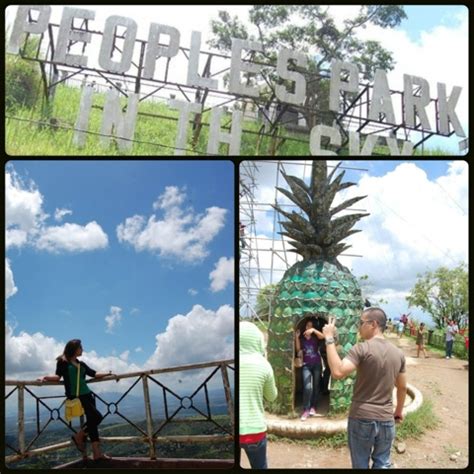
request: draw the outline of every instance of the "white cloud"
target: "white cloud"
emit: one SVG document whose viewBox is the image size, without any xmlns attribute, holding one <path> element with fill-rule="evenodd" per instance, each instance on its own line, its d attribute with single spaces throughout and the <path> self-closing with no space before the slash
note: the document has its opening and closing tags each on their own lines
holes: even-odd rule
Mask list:
<svg viewBox="0 0 474 474">
<path fill-rule="evenodd" d="M 16 293 L 17 293 L 18 289 L 15 285 L 14 279 L 13 277 L 13 273 L 11 269 L 9 260 L 6 257 L 5 262 L 5 295 L 6 299 L 10 298 L 12 296 Z"/>
<path fill-rule="evenodd" d="M 53 338 L 46 336 L 39 332 L 33 334 L 29 334 L 23 331 L 15 336 L 13 333 L 13 329 L 7 321 L 5 324 L 5 369 L 7 377 L 11 377 L 17 374 L 40 374 L 45 375 L 54 373 L 56 364 L 55 357 L 59 356 L 63 351 L 64 345 Z"/>
<path fill-rule="evenodd" d="M 144 365 L 150 368 L 160 368 L 227 359 L 232 359 L 234 355 L 234 309 L 228 305 L 221 306 L 217 311 L 208 310 L 199 305 L 195 305 L 189 313 L 185 315 L 179 314 L 169 319 L 165 332 L 156 335 L 156 349 L 154 353 Z"/>
<path fill-rule="evenodd" d="M 128 358 L 130 354 L 130 352 L 131 351 L 127 350 L 123 352 L 122 352 L 119 357 L 122 360 L 126 362 L 128 361 Z"/>
<path fill-rule="evenodd" d="M 117 226 L 117 236 L 120 242 L 132 245 L 136 251 L 150 251 L 164 257 L 175 257 L 184 262 L 192 263 L 203 260 L 209 253 L 207 246 L 223 227 L 227 210 L 214 206 L 206 209 L 205 214 L 196 214 L 192 208 L 186 208 L 181 207 L 186 197 L 184 191 L 172 186 L 166 188 L 165 192 L 157 199 L 153 206 L 155 210 L 162 210 L 164 215 L 161 219 L 156 215 L 152 215 L 147 219 L 143 216 L 137 215 L 127 218 L 124 222 Z"/>
<path fill-rule="evenodd" d="M 5 370 L 7 379 L 18 380 L 35 380 L 40 377 L 54 374 L 56 367 L 56 357 L 63 353 L 65 342 L 56 340 L 39 332 L 32 334 L 22 331 L 16 335 L 14 329 L 7 321 L 5 327 Z M 129 351 L 124 351 L 119 357 L 113 356 L 100 356 L 95 350 L 83 352 L 81 359 L 98 372 L 106 372 L 110 370 L 116 374 L 142 371 L 143 368 L 128 362 Z M 107 382 L 94 384 L 91 388 L 98 393 L 110 391 L 126 390 L 131 383 L 131 379 L 125 379 L 118 382 Z M 44 388 L 44 394 L 63 394 L 62 389 L 58 392 L 56 387 Z"/>
<path fill-rule="evenodd" d="M 347 239 L 364 258 L 351 260 L 356 273 L 374 275 L 378 282 L 394 289 L 407 289 L 413 284 L 417 274 L 442 265 L 454 266 L 461 261 L 467 261 L 468 241 L 468 194 L 467 190 L 468 176 L 468 164 L 457 164 L 449 168 L 446 175 L 431 182 L 423 170 L 413 163 L 402 163 L 392 171 L 381 177 L 363 176 L 358 185 L 354 188 L 353 195 L 369 195 L 364 204 L 371 215 L 359 222 L 357 226 L 362 232 Z"/>
<path fill-rule="evenodd" d="M 59 222 L 60 221 L 66 216 L 68 215 L 72 215 L 73 212 L 71 210 L 67 209 L 62 209 L 56 208 L 54 215 L 55 220 Z"/>
<path fill-rule="evenodd" d="M 447 166 L 446 172 L 436 179 L 430 178 L 424 170 L 425 166 L 421 163 L 400 161 L 391 171 L 384 174 L 369 172 L 361 175 L 358 184 L 341 193 L 345 200 L 355 196 L 369 195 L 366 199 L 354 206 L 371 214 L 357 223 L 355 228 L 363 230 L 345 240 L 354 246 L 344 253 L 361 255 L 362 258 L 343 256 L 339 258 L 341 263 L 351 269 L 356 276 L 368 275 L 370 290 L 367 295 L 372 299 L 385 299 L 389 301 L 387 308 L 396 314 L 407 310 L 406 296 L 415 282 L 418 274 L 444 265 L 451 267 L 462 261 L 468 262 L 468 165 L 461 160 L 444 162 Z M 250 287 L 264 286 L 270 282 L 270 272 L 266 270 L 273 266 L 273 284 L 282 278 L 284 270 L 295 262 L 295 254 L 283 252 L 283 239 L 271 240 L 271 233 L 258 234 L 258 247 L 254 239 L 251 267 L 246 266 L 241 269 L 240 279 L 241 291 L 251 295 Z M 260 181 L 260 174 L 256 175 L 260 193 L 269 193 L 275 186 L 275 173 L 264 172 Z M 290 173 L 302 177 L 302 166 Z M 256 212 L 256 228 L 259 229 L 260 212 Z M 255 300 L 254 296 L 248 296 L 250 302 Z M 280 178 L 280 187 L 285 182 Z M 358 162 L 351 162 L 352 167 Z M 335 201 L 342 201 L 342 196 Z M 419 310 L 413 309 L 415 315 Z"/>
<path fill-rule="evenodd" d="M 13 247 L 21 247 L 27 243 L 28 237 L 28 232 L 23 230 L 17 229 L 6 229 L 6 248 L 7 250 Z"/>
<path fill-rule="evenodd" d="M 164 193 L 153 204 L 153 210 L 163 209 L 165 210 L 174 207 L 179 207 L 184 201 L 186 196 L 185 193 L 185 188 L 180 189 L 175 186 L 167 186 Z"/>
<path fill-rule="evenodd" d="M 198 293 L 199 292 L 195 289 L 193 288 L 189 288 L 191 289 L 188 289 L 188 294 L 190 294 L 192 296 L 196 296 Z"/>
<path fill-rule="evenodd" d="M 225 289 L 228 284 L 233 284 L 234 280 L 234 258 L 221 257 L 214 267 L 214 270 L 210 273 L 209 278 L 211 281 L 210 287 L 212 292 L 217 292 Z"/>
<path fill-rule="evenodd" d="M 106 248 L 108 245 L 108 238 L 98 223 L 93 221 L 84 226 L 76 224 L 66 223 L 61 226 L 52 226 L 44 229 L 38 239 L 36 245 L 40 249 L 55 253 L 60 251 L 75 252 L 82 252 Z"/>
<path fill-rule="evenodd" d="M 71 252 L 81 252 L 105 248 L 108 244 L 108 239 L 101 226 L 94 221 L 90 222 L 84 226 L 77 224 L 69 223 L 59 226 L 48 226 L 46 222 L 49 216 L 43 211 L 44 199 L 34 182 L 25 183 L 12 167 L 6 169 L 5 180 L 6 185 L 5 198 L 6 220 L 6 248 L 21 247 L 29 244 L 39 249 L 54 252 L 66 251 Z M 55 208 L 55 220 L 61 220 L 65 215 L 72 214 L 72 210 Z"/>
<path fill-rule="evenodd" d="M 136 348 L 135 347 L 135 352 L 143 352 L 143 348 L 140 346 Z"/>
<path fill-rule="evenodd" d="M 6 230 L 6 243 L 7 249 L 11 246 L 21 246 L 25 244 L 29 236 L 34 235 L 47 217 L 42 208 L 43 202 L 43 197 L 33 182 L 25 183 L 17 173 L 11 167 L 6 169 L 5 180 L 5 208 Z"/>
<path fill-rule="evenodd" d="M 403 90 L 403 73 L 423 77 L 429 82 L 431 98 L 437 98 L 437 82 L 446 83 L 446 91 L 449 96 L 453 86 L 459 86 L 463 88 L 456 111 L 466 134 L 468 133 L 468 105 L 469 101 L 468 60 L 468 9 L 466 13 L 458 18 L 458 24 L 449 27 L 442 25 L 437 26 L 429 30 L 420 32 L 420 37 L 419 41 L 412 40 L 407 33 L 401 29 L 392 30 L 371 25 L 357 33 L 359 37 L 365 40 L 377 40 L 388 50 L 392 52 L 396 64 L 394 70 L 388 73 L 390 89 Z M 432 129 L 436 130 L 434 105 L 427 108 Z M 395 107 L 396 118 L 401 122 L 401 107 Z M 443 8 L 438 6 L 426 6 L 426 8 Z M 458 141 L 459 137 L 453 140 Z"/>
<path fill-rule="evenodd" d="M 137 308 L 132 308 L 130 312 L 130 313 L 132 316 L 136 316 L 136 315 L 140 314 L 140 310 Z"/>
<path fill-rule="evenodd" d="M 107 324 L 107 327 L 106 332 L 109 333 L 113 333 L 114 328 L 118 325 L 120 324 L 122 317 L 122 308 L 115 306 L 111 306 L 110 309 L 110 314 L 105 317 L 105 320 Z"/>
</svg>

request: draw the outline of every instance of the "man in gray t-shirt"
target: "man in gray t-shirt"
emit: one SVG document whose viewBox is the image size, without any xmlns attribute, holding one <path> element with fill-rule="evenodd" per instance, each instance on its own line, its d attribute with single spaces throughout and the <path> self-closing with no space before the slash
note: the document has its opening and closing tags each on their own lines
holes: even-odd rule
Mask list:
<svg viewBox="0 0 474 474">
<path fill-rule="evenodd" d="M 387 319 L 383 310 L 379 308 L 368 308 L 362 312 L 359 324 L 359 332 L 364 341 L 353 346 L 342 361 L 333 343 L 336 330 L 333 317 L 329 317 L 329 322 L 323 329 L 331 375 L 334 379 L 342 379 L 357 370 L 348 422 L 348 440 L 353 468 L 368 469 L 371 457 L 373 462 L 372 468 L 391 468 L 390 451 L 395 435 L 395 423 L 403 420 L 403 409 L 406 393 L 405 358 L 401 350 L 383 337 Z M 393 409 L 392 396 L 394 386 L 397 387 L 397 400 L 395 410 Z"/>
</svg>

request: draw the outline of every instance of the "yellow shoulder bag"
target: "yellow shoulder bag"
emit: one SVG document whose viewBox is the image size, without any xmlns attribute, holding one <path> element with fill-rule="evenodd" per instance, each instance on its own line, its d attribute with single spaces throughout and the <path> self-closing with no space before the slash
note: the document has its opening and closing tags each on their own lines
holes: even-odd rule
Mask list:
<svg viewBox="0 0 474 474">
<path fill-rule="evenodd" d="M 71 400 L 67 399 L 65 403 L 65 418 L 67 422 L 71 421 L 75 417 L 79 417 L 84 415 L 84 409 L 81 402 L 79 398 L 79 387 L 80 367 L 81 369 L 80 363 L 78 363 L 77 374 L 76 396 L 77 397 Z"/>
</svg>

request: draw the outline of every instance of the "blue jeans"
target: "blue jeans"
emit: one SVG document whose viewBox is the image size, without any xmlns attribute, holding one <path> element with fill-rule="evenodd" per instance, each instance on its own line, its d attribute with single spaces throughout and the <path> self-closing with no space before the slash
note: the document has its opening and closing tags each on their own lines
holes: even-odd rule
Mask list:
<svg viewBox="0 0 474 474">
<path fill-rule="evenodd" d="M 267 446 L 267 439 L 266 437 L 260 441 L 256 443 L 245 444 L 241 444 L 241 448 L 245 451 L 252 469 L 268 469 L 266 452 Z"/>
<path fill-rule="evenodd" d="M 368 469 L 370 458 L 373 460 L 372 469 L 386 469 L 391 467 L 390 452 L 395 435 L 395 420 L 383 421 L 348 418 L 348 441 L 352 464 L 352 467 L 356 469 Z"/>
<path fill-rule="evenodd" d="M 309 365 L 304 365 L 302 369 L 303 381 L 303 406 L 304 410 L 308 410 L 312 407 L 316 408 L 316 404 L 318 400 L 320 388 L 320 383 L 322 367 L 320 363 L 319 364 Z"/>
<path fill-rule="evenodd" d="M 454 340 L 450 340 L 452 341 L 446 341 L 446 357 L 451 357 L 452 355 L 453 344 Z"/>
</svg>

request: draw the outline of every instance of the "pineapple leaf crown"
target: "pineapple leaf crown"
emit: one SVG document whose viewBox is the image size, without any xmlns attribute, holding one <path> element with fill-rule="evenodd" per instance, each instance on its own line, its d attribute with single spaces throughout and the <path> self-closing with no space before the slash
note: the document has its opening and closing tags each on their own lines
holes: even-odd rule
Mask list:
<svg viewBox="0 0 474 474">
<path fill-rule="evenodd" d="M 341 162 L 327 175 L 327 161 L 313 161 L 310 186 L 306 184 L 302 179 L 282 173 L 291 190 L 276 188 L 300 208 L 302 212 L 286 212 L 277 205 L 272 206 L 288 220 L 279 222 L 286 231 L 279 234 L 290 238 L 289 243 L 295 248 L 290 250 L 303 256 L 303 260 L 316 259 L 331 261 L 339 265 L 336 257 L 351 246 L 340 241 L 359 231 L 351 228 L 362 218 L 370 214 L 362 213 L 350 214 L 334 218 L 334 215 L 368 196 L 356 197 L 345 201 L 335 207 L 331 207 L 335 197 L 338 192 L 356 184 L 349 182 L 341 183 L 345 173 L 343 170 L 333 181 L 333 178 Z"/>
</svg>

